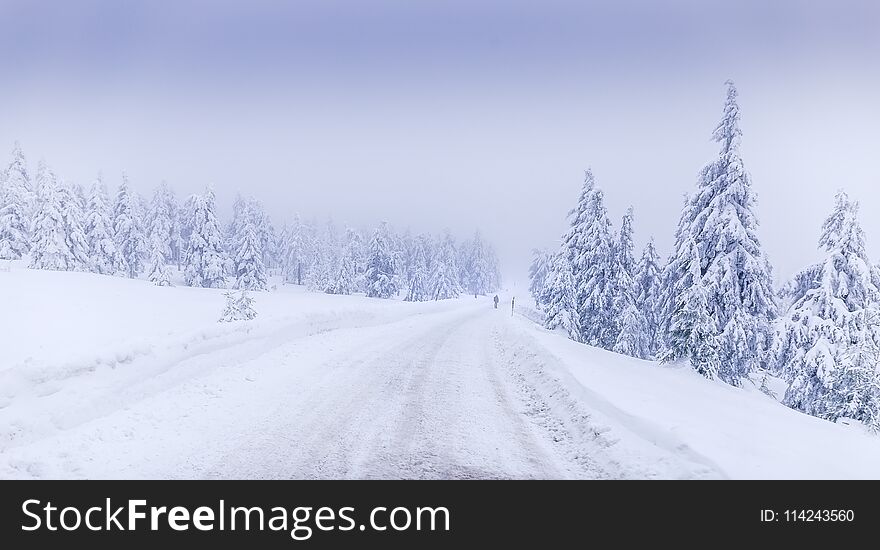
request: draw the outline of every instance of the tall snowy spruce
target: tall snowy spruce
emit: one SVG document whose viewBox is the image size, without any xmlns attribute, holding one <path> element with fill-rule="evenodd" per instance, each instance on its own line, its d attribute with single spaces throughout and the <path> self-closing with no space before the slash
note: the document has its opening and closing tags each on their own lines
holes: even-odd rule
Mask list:
<svg viewBox="0 0 880 550">
<path fill-rule="evenodd" d="M 68 269 L 79 271 L 92 271 L 92 266 L 89 255 L 89 248 L 84 230 L 85 214 L 83 210 L 84 200 L 76 188 L 61 181 L 57 187 L 60 199 L 60 210 L 64 233 L 71 259 Z"/>
<path fill-rule="evenodd" d="M 532 256 L 533 258 L 529 268 L 529 292 L 535 301 L 535 308 L 540 306 L 543 293 L 543 286 L 550 268 L 553 257 L 547 250 L 537 249 L 532 249 Z"/>
<path fill-rule="evenodd" d="M 389 298 L 395 295 L 398 290 L 395 284 L 395 275 L 397 268 L 391 232 L 388 223 L 383 221 L 375 230 L 368 246 L 369 253 L 367 261 L 366 274 L 366 293 L 367 297 Z"/>
<path fill-rule="evenodd" d="M 469 294 L 478 295 L 484 295 L 493 290 L 492 282 L 492 277 L 489 253 L 488 248 L 478 230 L 471 241 L 466 244 L 465 251 L 466 271 L 466 277 L 467 287 Z"/>
<path fill-rule="evenodd" d="M 777 312 L 776 296 L 772 286 L 771 268 L 757 236 L 758 223 L 754 213 L 755 197 L 739 151 L 741 135 L 737 90 L 729 80 L 723 118 L 713 132 L 713 139 L 721 145 L 718 157 L 703 168 L 699 175 L 697 189 L 687 202 L 679 226 L 676 242 L 678 252 L 687 251 L 686 239 L 693 239 L 702 262 L 699 280 L 705 289 L 708 313 L 714 323 L 721 362 L 717 377 L 736 386 L 755 368 L 767 366 L 772 338 L 771 323 Z M 678 307 L 686 301 L 690 288 L 680 282 L 683 262 L 673 258 L 669 276 L 665 283 L 676 292 L 668 296 L 666 305 Z M 684 355 L 682 350 L 666 349 L 666 357 Z M 667 348 L 680 344 L 680 340 L 667 338 Z"/>
<path fill-rule="evenodd" d="M 459 278 L 455 240 L 449 230 L 445 230 L 436 247 L 434 256 L 431 262 L 432 270 L 429 285 L 432 300 L 441 300 L 459 297 L 462 291 Z"/>
<path fill-rule="evenodd" d="M 239 196 L 234 203 L 230 252 L 235 280 L 235 288 L 254 291 L 267 289 L 267 278 L 264 260 L 263 246 L 266 241 L 261 232 L 261 225 L 264 221 L 261 207 L 254 199 L 244 200 Z"/>
<path fill-rule="evenodd" d="M 307 277 L 308 267 L 308 253 L 309 247 L 307 231 L 298 214 L 294 214 L 293 222 L 284 230 L 283 247 L 283 256 L 280 260 L 282 267 L 282 274 L 286 283 L 302 285 Z"/>
<path fill-rule="evenodd" d="M 430 299 L 430 293 L 428 285 L 428 258 L 430 254 L 430 238 L 424 235 L 413 239 L 411 255 L 409 265 L 405 301 L 425 301 Z"/>
<path fill-rule="evenodd" d="M 577 310 L 575 280 L 567 254 L 563 250 L 550 258 L 544 281 L 541 283 L 542 293 L 539 301 L 544 305 L 545 313 L 544 326 L 548 329 L 553 330 L 559 328 L 563 329 L 572 340 L 581 341 L 580 317 Z"/>
<path fill-rule="evenodd" d="M 360 270 L 360 250 L 363 246 L 360 235 L 353 228 L 347 228 L 344 247 L 340 256 L 338 268 L 331 281 L 327 289 L 327 293 L 348 295 L 357 290 L 358 286 L 358 274 Z"/>
<path fill-rule="evenodd" d="M 123 172 L 122 181 L 118 190 L 113 210 L 113 221 L 114 239 L 120 255 L 123 272 L 130 278 L 135 278 L 144 270 L 143 257 L 146 251 L 146 245 L 145 236 L 141 224 L 139 200 L 129 187 L 127 175 Z"/>
<path fill-rule="evenodd" d="M 39 207 L 35 215 L 32 234 L 30 267 L 36 269 L 84 271 L 89 269 L 88 251 L 82 226 L 81 214 L 78 210 L 79 205 L 73 200 L 73 194 L 65 185 L 58 182 L 52 172 L 41 163 L 37 173 L 37 178 L 40 190 Z"/>
<path fill-rule="evenodd" d="M 635 305 L 645 318 L 646 337 L 648 344 L 647 357 L 655 357 L 658 351 L 658 317 L 660 301 L 661 279 L 659 268 L 659 258 L 652 238 L 647 243 L 637 264 L 634 281 L 637 294 L 635 298 Z"/>
<path fill-rule="evenodd" d="M 171 273 L 167 264 L 172 260 L 173 227 L 172 214 L 167 196 L 168 190 L 166 186 L 160 186 L 155 193 L 152 200 L 148 216 L 149 225 L 148 230 L 148 262 L 147 271 L 149 280 L 158 286 L 171 286 Z"/>
<path fill-rule="evenodd" d="M 616 325 L 613 315 L 615 292 L 615 261 L 610 229 L 610 224 L 604 204 L 604 193 L 596 187 L 592 172 L 587 169 L 576 207 L 570 213 L 570 228 L 563 238 L 562 246 L 572 270 L 575 293 L 575 302 L 582 334 L 580 341 L 610 350 L 616 341 Z"/>
<path fill-rule="evenodd" d="M 180 265 L 185 247 L 181 235 L 181 210 L 174 192 L 164 180 L 163 180 L 155 192 L 149 206 L 144 227 L 149 237 L 150 229 L 153 224 L 155 215 L 159 213 L 168 220 L 168 239 L 166 257 L 169 264 Z"/>
<path fill-rule="evenodd" d="M 685 269 L 685 274 L 679 281 L 680 288 L 675 292 L 677 302 L 673 314 L 669 336 L 671 344 L 663 358 L 664 362 L 682 358 L 688 358 L 692 367 L 698 372 L 708 378 L 717 378 L 721 369 L 717 326 L 708 306 L 708 293 L 705 287 L 701 273 L 702 260 L 699 253 L 699 247 L 693 239 L 689 238 L 682 245 L 677 257 Z"/>
<path fill-rule="evenodd" d="M 635 267 L 633 237 L 633 211 L 630 206 L 623 218 L 617 241 L 613 249 L 615 254 L 614 279 L 614 301 L 615 339 L 612 351 L 638 358 L 647 358 L 650 354 L 647 322 L 643 313 L 637 306 L 637 299 L 639 292 L 634 277 Z"/>
<path fill-rule="evenodd" d="M 0 204 L 0 260 L 12 260 L 19 259 L 29 251 L 30 224 L 34 202 L 25 160 L 20 147 L 17 142 L 13 151 L 13 159 L 4 172 L 5 178 L 0 178 Z"/>
<path fill-rule="evenodd" d="M 222 247 L 223 236 L 215 212 L 215 199 L 213 190 L 209 188 L 204 194 L 191 197 L 190 205 L 192 218 L 188 221 L 190 229 L 189 238 L 184 263 L 184 278 L 187 285 L 192 286 L 211 288 L 222 288 L 225 284 L 224 253 Z"/>
<path fill-rule="evenodd" d="M 861 420 L 876 427 L 880 397 L 877 369 L 878 349 L 880 342 L 880 292 L 874 282 L 874 270 L 866 254 L 864 233 L 857 220 L 858 204 L 849 200 L 845 193 L 838 192 L 834 209 L 823 225 L 819 245 L 826 255 L 807 291 L 789 308 L 783 319 L 777 354 L 781 370 L 790 382 L 784 398 L 785 404 L 808 414 L 834 421 L 843 416 Z"/>
<path fill-rule="evenodd" d="M 121 259 L 113 237 L 111 215 L 107 191 L 99 174 L 90 189 L 86 207 L 85 234 L 92 270 L 97 273 L 107 275 L 114 275 L 120 272 L 121 264 Z"/>
</svg>

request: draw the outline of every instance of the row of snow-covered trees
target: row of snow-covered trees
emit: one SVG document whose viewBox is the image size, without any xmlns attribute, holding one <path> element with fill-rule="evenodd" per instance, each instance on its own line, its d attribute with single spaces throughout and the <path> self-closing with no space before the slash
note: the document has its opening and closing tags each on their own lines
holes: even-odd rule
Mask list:
<svg viewBox="0 0 880 550">
<path fill-rule="evenodd" d="M 266 290 L 269 269 L 278 271 L 287 283 L 308 285 L 313 290 L 336 294 L 363 292 L 372 297 L 386 298 L 400 294 L 408 301 L 448 299 L 464 293 L 484 296 L 500 286 L 500 267 L 493 249 L 477 232 L 473 238 L 459 243 L 447 230 L 441 236 L 398 234 L 384 221 L 369 236 L 349 227 L 341 235 L 332 221 L 320 228 L 314 223 L 304 223 L 297 216 L 277 233 L 259 200 L 239 197 L 234 200 L 232 218 L 225 226 L 217 216 L 214 193 L 209 189 L 180 202 L 164 182 L 148 202 L 132 189 L 125 174 L 112 200 L 100 176 L 88 190 L 61 181 L 42 161 L 31 179 L 21 148 L 16 144 L 11 162 L 0 176 L 0 259 L 29 258 L 29 267 L 37 269 L 84 271 L 135 278 L 144 275 L 157 285 L 171 285 L 174 271 L 179 270 L 186 286 Z"/>
<path fill-rule="evenodd" d="M 636 357 L 671 361 L 685 358 L 701 374 L 739 386 L 752 374 L 772 372 L 789 382 L 783 401 L 792 408 L 833 421 L 845 416 L 878 428 L 880 423 L 880 270 L 868 260 L 863 233 L 857 221 L 858 205 L 840 191 L 833 211 L 823 226 L 819 244 L 827 259 L 802 271 L 778 292 L 774 290 L 770 265 L 757 236 L 754 193 L 740 154 L 740 115 L 735 87 L 729 81 L 724 113 L 712 136 L 720 145 L 719 155 L 699 172 L 697 189 L 686 198 L 676 231 L 674 249 L 663 266 L 651 240 L 636 262 L 633 249 L 632 209 L 627 212 L 618 231 L 613 234 L 601 193 L 589 170 L 576 206 L 570 213 L 570 226 L 556 252 L 536 251 L 530 271 L 530 291 L 545 314 L 545 327 L 564 329 L 572 339 Z"/>
</svg>

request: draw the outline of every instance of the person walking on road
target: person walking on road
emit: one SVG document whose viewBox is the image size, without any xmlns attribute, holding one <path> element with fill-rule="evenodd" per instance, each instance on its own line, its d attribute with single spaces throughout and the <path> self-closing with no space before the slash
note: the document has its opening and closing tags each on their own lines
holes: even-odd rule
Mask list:
<svg viewBox="0 0 880 550">
<path fill-rule="evenodd" d="M 498 307 L 499 299 L 498 295 L 495 295 L 494 298 L 494 306 L 496 310 Z"/>
</svg>

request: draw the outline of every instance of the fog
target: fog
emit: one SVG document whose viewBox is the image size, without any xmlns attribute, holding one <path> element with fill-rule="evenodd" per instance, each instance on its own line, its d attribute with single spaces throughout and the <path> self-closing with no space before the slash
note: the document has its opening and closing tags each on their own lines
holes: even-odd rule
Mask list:
<svg viewBox="0 0 880 550">
<path fill-rule="evenodd" d="M 164 178 L 183 196 L 213 184 L 225 216 L 237 191 L 261 198 L 278 226 L 294 214 L 362 226 L 384 219 L 417 232 L 450 228 L 463 238 L 479 227 L 498 249 L 507 279 L 522 286 L 532 247 L 555 246 L 578 192 L 585 168 L 592 167 L 616 225 L 627 206 L 634 206 L 637 246 L 653 235 L 663 256 L 668 252 L 684 192 L 694 189 L 697 171 L 717 151 L 710 135 L 722 112 L 725 79 L 736 80 L 742 109 L 743 156 L 759 198 L 760 235 L 780 280 L 814 259 L 820 226 L 839 187 L 861 202 L 870 253 L 877 258 L 880 227 L 878 182 L 880 53 L 880 4 L 869 2 L 680 2 L 460 2 L 187 2 L 1 2 L 3 71 L 0 151 L 20 140 L 33 168 L 41 157 L 65 180 L 88 184 L 100 169 L 113 187 L 124 168 L 136 188 L 147 195 Z"/>
</svg>

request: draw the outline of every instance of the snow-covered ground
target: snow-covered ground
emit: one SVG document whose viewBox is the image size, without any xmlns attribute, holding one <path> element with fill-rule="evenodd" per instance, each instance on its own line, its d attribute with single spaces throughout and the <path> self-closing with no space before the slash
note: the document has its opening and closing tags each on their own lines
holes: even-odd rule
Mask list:
<svg viewBox="0 0 880 550">
<path fill-rule="evenodd" d="M 487 297 L 420 303 L 318 294 L 287 286 L 256 295 L 257 320 L 217 324 L 224 302 L 222 291 L 182 287 L 160 288 L 143 281 L 87 274 L 31 271 L 14 264 L 0 275 L 0 478 L 365 478 L 831 478 L 880 478 L 880 437 L 867 434 L 860 426 L 835 425 L 792 411 L 752 387 L 737 389 L 701 378 L 686 367 L 663 366 L 580 345 L 538 327 L 523 308 L 511 317 L 507 294 L 496 311 Z"/>
</svg>

